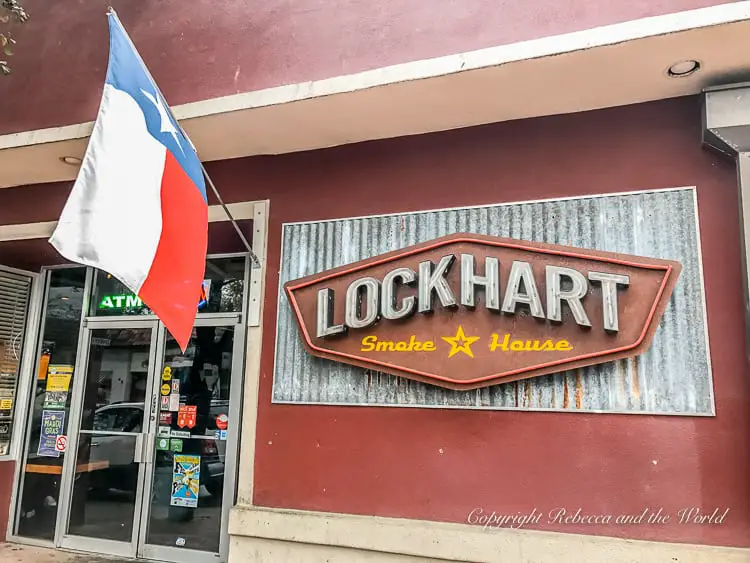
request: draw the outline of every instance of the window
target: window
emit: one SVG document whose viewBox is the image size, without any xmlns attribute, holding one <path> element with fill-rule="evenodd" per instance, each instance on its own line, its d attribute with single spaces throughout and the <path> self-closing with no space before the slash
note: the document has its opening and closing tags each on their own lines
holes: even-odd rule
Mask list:
<svg viewBox="0 0 750 563">
<path fill-rule="evenodd" d="M 71 399 L 69 392 L 76 377 L 74 372 L 78 343 L 86 275 L 86 268 L 75 267 L 50 270 L 47 276 L 47 291 L 44 305 L 40 356 L 35 359 L 38 367 L 32 392 L 32 401 L 30 413 L 31 427 L 26 439 L 26 453 L 23 465 L 22 481 L 19 487 L 15 525 L 15 532 L 20 536 L 49 540 L 54 538 L 60 480 L 64 455 L 56 452 L 44 438 L 42 430 L 45 421 L 54 416 L 63 422 L 63 435 L 67 433 Z"/>
<path fill-rule="evenodd" d="M 242 311 L 244 291 L 246 259 L 243 255 L 238 257 L 208 258 L 205 273 L 201 298 L 196 305 L 198 313 L 221 313 Z M 97 270 L 96 274 L 90 314 L 96 316 L 118 316 L 151 315 L 151 311 L 142 301 L 117 279 L 105 272 Z"/>
<path fill-rule="evenodd" d="M 0 269 L 0 455 L 8 455 L 13 427 L 13 415 L 15 410 L 17 386 L 28 313 L 31 285 L 31 278 L 23 275 Z"/>
</svg>

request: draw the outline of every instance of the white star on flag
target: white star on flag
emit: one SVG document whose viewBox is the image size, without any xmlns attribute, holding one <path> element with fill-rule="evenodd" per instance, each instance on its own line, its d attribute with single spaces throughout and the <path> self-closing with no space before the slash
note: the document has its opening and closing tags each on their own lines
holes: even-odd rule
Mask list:
<svg viewBox="0 0 750 563">
<path fill-rule="evenodd" d="M 160 96 L 156 97 L 149 92 L 143 89 L 140 90 L 156 108 L 159 114 L 161 121 L 160 131 L 168 133 L 172 135 L 182 152 L 185 153 L 181 145 L 177 131 L 162 101 Z"/>
</svg>

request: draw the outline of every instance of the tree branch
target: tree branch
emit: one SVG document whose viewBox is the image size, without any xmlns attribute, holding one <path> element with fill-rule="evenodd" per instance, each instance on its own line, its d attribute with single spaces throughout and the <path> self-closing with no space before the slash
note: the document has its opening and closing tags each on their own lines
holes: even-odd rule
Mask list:
<svg viewBox="0 0 750 563">
<path fill-rule="evenodd" d="M 12 21 L 20 23 L 24 23 L 29 20 L 29 15 L 25 10 L 18 0 L 0 0 L 0 24 L 7 24 Z M 16 42 L 9 31 L 0 29 L 0 56 L 10 57 L 13 53 L 13 46 Z M 0 73 L 4 75 L 10 74 L 11 69 L 7 61 L 0 59 Z"/>
</svg>

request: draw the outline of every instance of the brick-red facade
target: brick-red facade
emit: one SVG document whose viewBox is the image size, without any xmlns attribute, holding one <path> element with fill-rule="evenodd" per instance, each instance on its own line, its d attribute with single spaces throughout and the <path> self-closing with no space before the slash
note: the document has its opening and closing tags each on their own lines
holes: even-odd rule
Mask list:
<svg viewBox="0 0 750 563">
<path fill-rule="evenodd" d="M 691 507 L 731 509 L 723 525 L 539 525 L 536 529 L 664 541 L 750 547 L 750 442 L 746 439 L 750 421 L 750 380 L 746 361 L 737 187 L 734 163 L 700 148 L 700 99 L 691 97 L 586 113 L 535 119 L 289 155 L 258 157 L 211 163 L 208 170 L 228 201 L 270 199 L 270 225 L 255 476 L 255 504 L 271 507 L 460 522 L 477 506 L 506 513 L 552 510 L 559 507 L 599 514 L 640 513 L 645 507 L 674 511 Z M 282 222 L 288 222 L 684 186 L 697 186 L 697 190 L 716 409 L 716 417 L 469 411 L 401 408 L 271 405 L 278 281 Z M 68 183 L 0 191 L 0 223 L 54 220 L 65 198 Z"/>
<path fill-rule="evenodd" d="M 12 62 L 14 74 L 0 81 L 0 134 L 93 121 L 98 107 L 107 60 L 107 24 L 104 16 L 107 5 L 114 6 L 170 104 L 174 105 L 278 86 L 351 74 L 377 68 L 571 32 L 648 17 L 723 4 L 731 0 L 614 0 L 606 3 L 589 0 L 532 0 L 527 2 L 475 0 L 389 0 L 369 1 L 308 0 L 303 2 L 228 0 L 112 0 L 107 3 L 77 0 L 23 0 L 33 19 L 14 30 L 18 43 Z"/>
</svg>

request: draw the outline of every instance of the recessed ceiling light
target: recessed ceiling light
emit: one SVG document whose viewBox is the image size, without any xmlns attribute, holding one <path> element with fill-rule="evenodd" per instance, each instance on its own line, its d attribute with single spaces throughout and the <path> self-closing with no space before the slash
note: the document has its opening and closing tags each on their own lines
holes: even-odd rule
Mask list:
<svg viewBox="0 0 750 563">
<path fill-rule="evenodd" d="M 667 71 L 668 76 L 673 77 L 683 77 L 691 75 L 698 71 L 701 66 L 699 61 L 695 60 L 685 60 L 674 63 L 670 66 Z"/>
<path fill-rule="evenodd" d="M 59 158 L 59 160 L 64 163 L 73 166 L 78 166 L 82 163 L 82 159 L 78 157 L 70 156 L 64 156 Z"/>
</svg>

